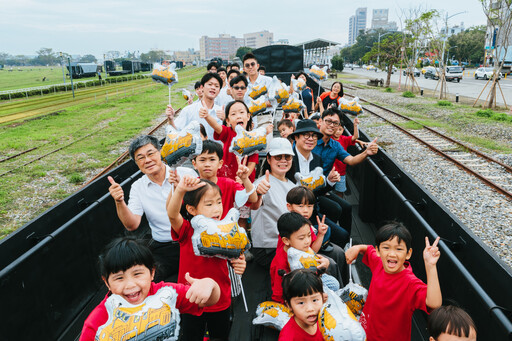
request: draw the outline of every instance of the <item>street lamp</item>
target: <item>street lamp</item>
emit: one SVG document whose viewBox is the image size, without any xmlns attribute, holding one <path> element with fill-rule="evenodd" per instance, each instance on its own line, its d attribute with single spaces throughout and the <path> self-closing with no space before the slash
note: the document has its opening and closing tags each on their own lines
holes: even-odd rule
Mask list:
<svg viewBox="0 0 512 341">
<path fill-rule="evenodd" d="M 61 66 L 63 77 L 63 82 L 65 85 L 65 75 L 63 62 L 62 60 L 63 54 L 62 52 L 58 52 L 60 53 L 60 60 Z"/>
<path fill-rule="evenodd" d="M 381 35 L 380 31 L 378 34 L 378 52 L 377 61 L 377 65 L 380 65 L 379 60 L 380 62 L 380 41 L 381 37 L 382 37 L 389 34 L 393 33 L 395 32 L 388 32 L 384 34 Z"/>
<path fill-rule="evenodd" d="M 445 23 L 445 37 L 443 41 L 442 54 L 442 56 L 441 63 L 445 64 L 444 63 L 444 56 L 446 41 L 448 37 L 448 19 L 449 19 L 457 15 L 467 13 L 467 11 L 462 11 L 464 12 L 459 12 L 450 16 L 449 17 L 447 12 L 446 14 Z M 442 65 L 442 66 L 444 69 L 444 65 Z M 439 66 L 441 67 L 441 65 Z"/>
</svg>

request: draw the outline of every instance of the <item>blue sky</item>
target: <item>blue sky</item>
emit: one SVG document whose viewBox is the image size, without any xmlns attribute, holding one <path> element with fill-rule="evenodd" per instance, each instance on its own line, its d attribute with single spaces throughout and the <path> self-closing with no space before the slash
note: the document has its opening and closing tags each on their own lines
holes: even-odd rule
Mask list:
<svg viewBox="0 0 512 341">
<path fill-rule="evenodd" d="M 260 0 L 256 1 L 212 0 L 167 0 L 124 1 L 98 0 L 79 1 L 71 0 L 0 0 L 0 51 L 15 55 L 19 54 L 32 55 L 41 47 L 47 47 L 72 54 L 93 54 L 100 58 L 109 50 L 146 52 L 153 48 L 172 51 L 190 48 L 199 49 L 199 38 L 203 35 L 214 37 L 224 33 L 240 37 L 245 33 L 268 30 L 274 33 L 274 39 L 287 39 L 294 44 L 318 38 L 322 38 L 345 44 L 348 40 L 348 20 L 358 7 L 367 7 L 369 14 L 367 20 L 371 21 L 371 9 L 389 8 L 389 19 L 397 22 L 400 28 L 400 16 L 413 8 L 437 9 L 450 15 L 463 11 L 468 12 L 449 19 L 449 25 L 464 23 L 465 27 L 486 24 L 479 0 L 431 0 L 427 2 L 400 0 L 393 0 L 385 2 L 376 0 L 344 1 L 331 1 L 335 6 L 315 6 L 316 2 L 311 0 L 283 1 Z"/>
</svg>

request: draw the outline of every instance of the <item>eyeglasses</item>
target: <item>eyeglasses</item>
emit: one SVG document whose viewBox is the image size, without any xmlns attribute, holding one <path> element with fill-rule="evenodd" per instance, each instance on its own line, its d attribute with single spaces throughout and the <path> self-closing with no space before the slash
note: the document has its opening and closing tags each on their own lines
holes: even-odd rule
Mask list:
<svg viewBox="0 0 512 341">
<path fill-rule="evenodd" d="M 334 126 L 335 127 L 340 126 L 340 122 L 336 121 L 328 120 L 324 120 L 325 124 L 330 126 Z"/>
<path fill-rule="evenodd" d="M 248 88 L 244 86 L 243 86 L 233 86 L 232 88 L 235 90 L 244 90 Z"/>
<path fill-rule="evenodd" d="M 292 156 L 287 154 L 281 154 L 283 155 L 278 155 L 272 156 L 276 159 L 274 160 L 280 161 L 284 158 L 286 161 L 290 161 L 292 158 Z"/>
<path fill-rule="evenodd" d="M 158 154 L 158 151 L 154 150 L 150 150 L 146 155 L 139 155 L 135 158 L 135 162 L 138 163 L 144 162 L 146 159 L 147 158 L 151 158 Z"/>
<path fill-rule="evenodd" d="M 245 63 L 244 66 L 246 68 L 254 67 L 256 64 L 256 62 L 252 62 L 250 63 Z"/>
<path fill-rule="evenodd" d="M 314 133 L 305 133 L 307 134 L 303 134 L 301 135 L 305 138 L 303 139 L 311 139 L 315 140 L 318 139 L 318 135 Z"/>
</svg>

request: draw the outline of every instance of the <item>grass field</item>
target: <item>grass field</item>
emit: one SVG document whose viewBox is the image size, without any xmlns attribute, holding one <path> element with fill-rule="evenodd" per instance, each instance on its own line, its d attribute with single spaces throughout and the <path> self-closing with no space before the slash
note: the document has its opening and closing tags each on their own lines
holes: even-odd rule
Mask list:
<svg viewBox="0 0 512 341">
<path fill-rule="evenodd" d="M 11 72 L 6 68 L 0 71 L 0 91 L 7 90 L 21 89 L 25 88 L 42 86 L 56 84 L 64 84 L 62 68 L 55 66 L 52 67 L 13 67 Z M 96 79 L 98 77 L 91 77 L 87 78 L 75 79 L 77 81 Z M 65 83 L 70 83 L 69 77 L 66 77 Z M 66 68 L 64 68 L 64 74 L 68 73 Z M 47 79 L 43 82 L 44 76 Z M 105 76 L 104 71 L 101 76 Z"/>
<path fill-rule="evenodd" d="M 33 147 L 39 148 L 15 159 L 0 163 L 0 174 L 19 166 L 36 157 L 76 140 L 77 142 L 52 155 L 17 169 L 11 173 L 0 177 L 0 239 L 5 236 L 72 193 L 79 189 L 83 182 L 91 178 L 125 151 L 129 142 L 133 137 L 146 131 L 164 118 L 163 113 L 168 102 L 168 88 L 159 84 L 155 84 L 134 95 L 129 92 L 124 96 L 113 97 L 106 103 L 89 103 L 69 106 L 61 112 L 21 123 L 0 126 L 0 160 Z M 172 87 L 172 101 L 175 108 L 183 107 L 185 102 L 181 95 L 180 89 L 186 87 L 191 88 L 193 83 L 205 73 L 203 68 L 186 68 L 178 72 L 180 82 Z M 148 84 L 152 84 L 152 80 L 147 79 Z"/>
</svg>

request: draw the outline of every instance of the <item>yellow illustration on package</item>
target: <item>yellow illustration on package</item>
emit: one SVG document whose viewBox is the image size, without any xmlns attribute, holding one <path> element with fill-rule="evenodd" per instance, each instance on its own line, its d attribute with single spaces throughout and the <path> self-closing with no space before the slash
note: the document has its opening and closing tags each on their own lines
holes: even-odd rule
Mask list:
<svg viewBox="0 0 512 341">
<path fill-rule="evenodd" d="M 267 87 L 264 85 L 257 85 L 252 87 L 250 92 L 249 92 L 248 96 L 255 100 L 256 99 L 263 95 L 267 94 Z"/>
<path fill-rule="evenodd" d="M 322 167 L 317 167 L 309 173 L 304 175 L 298 172 L 295 174 L 295 178 L 301 186 L 306 187 L 312 190 L 316 190 L 326 186 L 326 179 L 324 175 L 323 176 L 323 171 Z"/>
<path fill-rule="evenodd" d="M 180 148 L 185 147 L 190 147 L 192 143 L 193 139 L 193 135 L 191 133 L 187 133 L 187 134 L 183 136 L 179 136 L 178 134 L 169 134 L 166 138 L 165 143 L 162 147 L 161 154 L 164 158 L 168 155 L 175 152 Z"/>
<path fill-rule="evenodd" d="M 238 225 L 239 211 L 233 207 L 222 221 L 216 220 L 199 215 L 192 218 L 191 223 L 194 230 L 192 237 L 192 241 L 194 252 L 197 256 L 213 256 L 221 258 L 237 258 L 250 247 L 250 242 L 244 229 Z"/>
<path fill-rule="evenodd" d="M 237 135 L 233 138 L 231 147 L 230 148 L 230 152 L 236 153 L 240 157 L 253 154 L 260 151 L 265 149 L 267 140 L 266 131 L 261 129 L 257 129 L 252 131 L 245 131 L 242 127 L 238 126 L 235 128 Z"/>
<path fill-rule="evenodd" d="M 256 318 L 252 320 L 254 325 L 263 325 L 271 327 L 280 331 L 289 320 L 292 315 L 291 311 L 284 305 L 273 301 L 266 301 L 259 304 L 256 310 Z"/>
<path fill-rule="evenodd" d="M 286 104 L 283 105 L 282 108 L 284 112 L 297 112 L 297 113 L 301 112 L 304 108 L 305 107 L 302 101 L 301 101 L 293 97 L 289 99 Z"/>
<path fill-rule="evenodd" d="M 116 340 L 136 340 L 140 341 L 159 340 L 177 340 L 179 333 L 180 314 L 176 307 L 177 294 L 174 288 L 167 286 L 161 288 L 153 295 L 147 297 L 143 303 L 134 306 L 118 295 L 111 295 L 107 300 L 105 304 L 108 315 L 108 319 L 106 323 L 99 328 L 96 334 L 95 340 L 99 341 Z"/>
<path fill-rule="evenodd" d="M 255 101 L 251 100 L 249 107 L 249 112 L 250 112 L 252 116 L 254 116 L 266 110 L 267 109 L 266 102 L 264 98 L 262 98 Z"/>
</svg>

